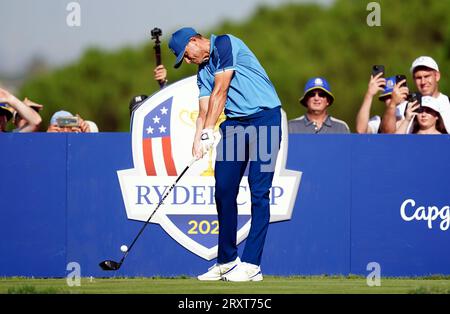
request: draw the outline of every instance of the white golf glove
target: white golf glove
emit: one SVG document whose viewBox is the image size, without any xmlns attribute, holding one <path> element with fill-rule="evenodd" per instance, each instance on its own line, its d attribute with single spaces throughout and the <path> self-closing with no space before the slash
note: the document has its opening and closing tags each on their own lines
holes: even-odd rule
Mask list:
<svg viewBox="0 0 450 314">
<path fill-rule="evenodd" d="M 204 154 L 208 153 L 211 148 L 213 147 L 215 138 L 214 137 L 214 133 L 213 129 L 207 128 L 205 129 L 203 129 L 201 135 L 201 139 L 200 143 L 202 148 L 203 155 Z"/>
</svg>

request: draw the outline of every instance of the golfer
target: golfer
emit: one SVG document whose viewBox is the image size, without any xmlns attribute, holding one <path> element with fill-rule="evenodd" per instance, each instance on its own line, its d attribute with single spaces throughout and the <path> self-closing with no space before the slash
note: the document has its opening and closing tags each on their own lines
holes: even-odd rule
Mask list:
<svg viewBox="0 0 450 314">
<path fill-rule="evenodd" d="M 222 136 L 218 146 L 218 154 L 223 158 L 216 158 L 215 167 L 215 195 L 219 224 L 218 255 L 217 262 L 207 272 L 197 277 L 201 280 L 258 281 L 263 279 L 260 267 L 262 254 L 270 217 L 269 195 L 274 173 L 274 167 L 281 140 L 281 104 L 274 87 L 260 63 L 243 41 L 229 34 L 217 36 L 213 35 L 208 39 L 199 34 L 192 28 L 182 28 L 173 33 L 169 42 L 169 47 L 176 56 L 175 69 L 184 62 L 198 65 L 197 79 L 199 90 L 199 114 L 196 124 L 196 131 L 192 151 L 195 157 L 200 158 L 214 147 L 214 127 L 223 111 L 227 118 L 220 126 Z M 237 197 L 241 180 L 246 170 L 248 165 L 248 179 L 251 195 L 251 226 L 242 257 L 242 263 L 238 256 L 236 236 L 237 232 Z M 242 135 L 245 143 L 240 143 L 235 139 Z M 260 152 L 268 152 L 270 158 L 263 156 Z"/>
</svg>

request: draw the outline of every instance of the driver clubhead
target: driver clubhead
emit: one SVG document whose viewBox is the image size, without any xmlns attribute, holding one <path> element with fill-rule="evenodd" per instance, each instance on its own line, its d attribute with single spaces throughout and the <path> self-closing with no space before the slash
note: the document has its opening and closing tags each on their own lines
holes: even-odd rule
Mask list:
<svg viewBox="0 0 450 314">
<path fill-rule="evenodd" d="M 106 260 L 99 263 L 99 265 L 102 269 L 103 270 L 107 271 L 114 270 L 118 270 L 120 268 L 121 264 L 111 260 Z"/>
</svg>

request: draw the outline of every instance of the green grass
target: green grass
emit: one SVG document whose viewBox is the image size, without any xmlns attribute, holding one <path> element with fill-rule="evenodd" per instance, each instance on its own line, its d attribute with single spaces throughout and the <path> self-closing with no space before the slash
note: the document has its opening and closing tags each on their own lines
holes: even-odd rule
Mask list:
<svg viewBox="0 0 450 314">
<path fill-rule="evenodd" d="M 134 293 L 141 294 L 145 293 L 166 294 L 306 294 L 310 293 L 322 294 L 409 294 L 450 293 L 450 278 L 446 276 L 437 276 L 421 278 L 382 278 L 380 287 L 368 287 L 365 278 L 358 276 L 351 275 L 349 276 L 296 276 L 288 277 L 266 276 L 262 282 L 243 283 L 217 282 L 202 282 L 187 276 L 172 278 L 157 277 L 147 278 L 82 278 L 80 287 L 68 287 L 65 278 L 30 278 L 14 277 L 0 278 L 0 294 L 22 294 L 33 293 L 46 294 L 50 293 L 79 294 L 84 293 L 91 294 L 114 293 L 121 294 Z"/>
</svg>

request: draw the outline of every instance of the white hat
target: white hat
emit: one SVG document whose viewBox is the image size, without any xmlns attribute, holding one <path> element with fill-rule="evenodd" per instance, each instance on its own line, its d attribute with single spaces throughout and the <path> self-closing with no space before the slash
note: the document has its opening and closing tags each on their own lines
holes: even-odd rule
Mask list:
<svg viewBox="0 0 450 314">
<path fill-rule="evenodd" d="M 96 133 L 100 131 L 99 130 L 97 124 L 95 122 L 87 120 L 84 121 L 89 125 L 90 129 L 91 134 L 92 133 Z"/>
<path fill-rule="evenodd" d="M 421 56 L 414 60 L 410 69 L 411 73 L 413 73 L 415 68 L 421 66 L 423 66 L 434 70 L 439 71 L 438 65 L 434 59 L 428 56 Z"/>
<path fill-rule="evenodd" d="M 421 99 L 421 106 L 430 108 L 440 114 L 442 120 L 447 133 L 450 133 L 450 120 L 448 114 L 448 110 L 446 110 L 448 103 L 442 103 L 440 99 L 439 98 L 435 98 L 431 96 L 423 96 Z"/>
<path fill-rule="evenodd" d="M 439 113 L 440 113 L 440 104 L 438 99 L 431 96 L 423 96 L 421 99 L 421 106 L 430 108 Z"/>
</svg>

